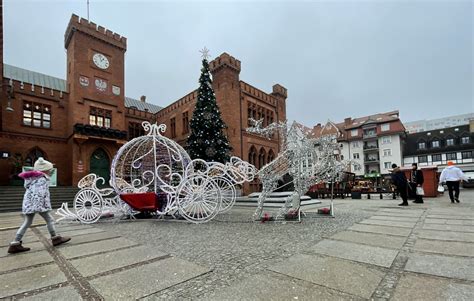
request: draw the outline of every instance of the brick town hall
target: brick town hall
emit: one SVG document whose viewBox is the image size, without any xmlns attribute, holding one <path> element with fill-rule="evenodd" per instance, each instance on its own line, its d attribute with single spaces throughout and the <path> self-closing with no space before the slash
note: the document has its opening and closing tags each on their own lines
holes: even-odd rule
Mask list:
<svg viewBox="0 0 474 301">
<path fill-rule="evenodd" d="M 11 185 L 23 166 L 31 166 L 38 157 L 42 156 L 56 164 L 58 185 L 68 186 L 76 184 L 81 178 L 89 173 L 95 173 L 108 178 L 111 161 L 118 148 L 131 139 L 143 134 L 141 122 L 146 121 L 164 123 L 168 128 L 166 135 L 184 145 L 190 130 L 189 125 L 197 96 L 197 89 L 164 108 L 148 103 L 143 95 L 140 100 L 125 97 L 124 58 L 127 47 L 127 38 L 72 14 L 64 36 L 64 46 L 67 51 L 67 76 L 66 80 L 23 69 L 3 63 L 3 12 L 0 18 L 0 64 L 1 87 L 0 136 L 0 185 Z M 286 119 L 286 106 L 287 90 L 279 84 L 274 85 L 272 93 L 266 93 L 240 80 L 241 62 L 225 52 L 209 63 L 213 79 L 213 86 L 223 119 L 228 127 L 226 134 L 233 148 L 233 154 L 260 167 L 277 156 L 279 149 L 279 138 L 276 134 L 271 140 L 245 132 L 249 116 L 257 119 L 264 118 L 264 126 L 274 121 Z M 259 190 L 259 183 L 253 182 L 244 187 L 245 192 Z"/>
</svg>

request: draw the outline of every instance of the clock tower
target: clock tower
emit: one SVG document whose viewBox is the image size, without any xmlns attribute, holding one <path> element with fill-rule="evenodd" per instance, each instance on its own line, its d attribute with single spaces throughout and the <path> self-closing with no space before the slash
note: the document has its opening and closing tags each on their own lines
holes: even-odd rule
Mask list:
<svg viewBox="0 0 474 301">
<path fill-rule="evenodd" d="M 72 132 L 75 124 L 90 124 L 125 131 L 124 109 L 124 55 L 126 51 L 126 38 L 103 27 L 73 14 L 70 20 L 65 33 L 65 47 L 67 51 L 67 80 L 70 96 L 68 107 L 70 119 L 68 129 Z M 97 110 L 107 112 L 108 124 L 105 123 L 105 117 L 98 120 L 90 120 L 90 114 Z"/>
<path fill-rule="evenodd" d="M 126 38 L 88 20 L 72 15 L 65 33 L 64 41 L 67 52 L 67 81 L 69 96 L 69 102 L 62 105 L 67 106 L 68 120 L 67 128 L 69 151 L 65 154 L 72 165 L 72 184 L 76 183 L 84 176 L 89 173 L 94 173 L 102 177 L 108 182 L 111 161 L 119 147 L 126 142 L 125 104 L 124 89 L 124 57 L 126 50 Z"/>
</svg>

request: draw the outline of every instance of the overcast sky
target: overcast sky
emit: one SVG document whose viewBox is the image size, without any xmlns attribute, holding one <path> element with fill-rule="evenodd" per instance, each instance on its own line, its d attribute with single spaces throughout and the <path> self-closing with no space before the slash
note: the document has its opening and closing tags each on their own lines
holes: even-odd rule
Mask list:
<svg viewBox="0 0 474 301">
<path fill-rule="evenodd" d="M 126 56 L 126 96 L 137 98 L 144 94 L 150 102 L 164 107 L 197 87 L 201 63 L 199 50 L 204 46 L 210 49 L 213 58 L 226 51 L 242 62 L 241 79 L 267 92 L 271 92 L 272 84 L 279 83 L 288 89 L 287 111 L 289 120 L 297 120 L 308 126 L 329 120 L 340 122 L 346 117 L 358 117 L 399 108 L 403 121 L 437 118 L 445 116 L 474 112 L 473 37 L 473 2 L 452 0 L 440 1 L 222 1 L 156 1 L 90 0 L 90 20 L 129 38 Z M 72 13 L 87 18 L 87 0 L 4 0 L 4 63 L 66 79 L 66 53 L 64 49 L 64 32 Z"/>
</svg>

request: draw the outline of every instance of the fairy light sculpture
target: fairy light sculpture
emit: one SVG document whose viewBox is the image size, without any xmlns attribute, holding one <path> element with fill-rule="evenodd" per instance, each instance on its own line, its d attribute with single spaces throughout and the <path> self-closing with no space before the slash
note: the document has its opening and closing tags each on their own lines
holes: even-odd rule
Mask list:
<svg viewBox="0 0 474 301">
<path fill-rule="evenodd" d="M 285 216 L 291 210 L 299 210 L 300 203 L 300 197 L 305 194 L 312 185 L 323 182 L 329 182 L 334 183 L 342 180 L 345 172 L 352 162 L 338 159 L 341 152 L 335 136 L 326 136 L 319 138 L 308 138 L 306 133 L 294 122 L 289 129 L 286 122 L 273 123 L 264 128 L 262 126 L 262 120 L 256 120 L 249 118 L 252 127 L 248 128 L 247 132 L 261 135 L 269 139 L 275 131 L 279 131 L 281 139 L 281 150 L 279 154 L 275 159 L 264 166 L 258 171 L 257 175 L 262 183 L 262 191 L 258 199 L 257 208 L 254 214 L 254 218 L 258 220 L 262 218 L 263 208 L 264 203 L 269 194 L 278 189 L 278 181 L 282 179 L 285 174 L 289 174 L 293 178 L 292 182 L 294 185 L 294 195 L 287 198 L 284 204 L 280 209 L 276 217 L 277 219 Z M 333 207 L 331 197 L 331 210 Z"/>
</svg>

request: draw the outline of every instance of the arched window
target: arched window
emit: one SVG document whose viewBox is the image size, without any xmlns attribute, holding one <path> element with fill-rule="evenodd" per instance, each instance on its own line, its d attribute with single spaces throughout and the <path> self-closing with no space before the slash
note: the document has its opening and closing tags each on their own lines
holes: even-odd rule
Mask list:
<svg viewBox="0 0 474 301">
<path fill-rule="evenodd" d="M 268 163 L 272 162 L 275 158 L 275 156 L 273 150 L 270 149 L 269 153 L 268 151 L 268 156 L 267 163 Z"/>
<path fill-rule="evenodd" d="M 33 166 L 35 161 L 40 157 L 42 157 L 45 159 L 47 159 L 46 154 L 38 147 L 33 147 L 28 153 L 25 160 L 25 165 L 28 166 Z"/>
<path fill-rule="evenodd" d="M 253 165 L 256 165 L 257 157 L 257 151 L 255 147 L 253 146 L 252 145 L 249 151 L 248 158 L 248 162 Z"/>
<path fill-rule="evenodd" d="M 266 152 L 263 147 L 262 147 L 259 152 L 258 168 L 262 168 L 266 163 Z"/>
</svg>

